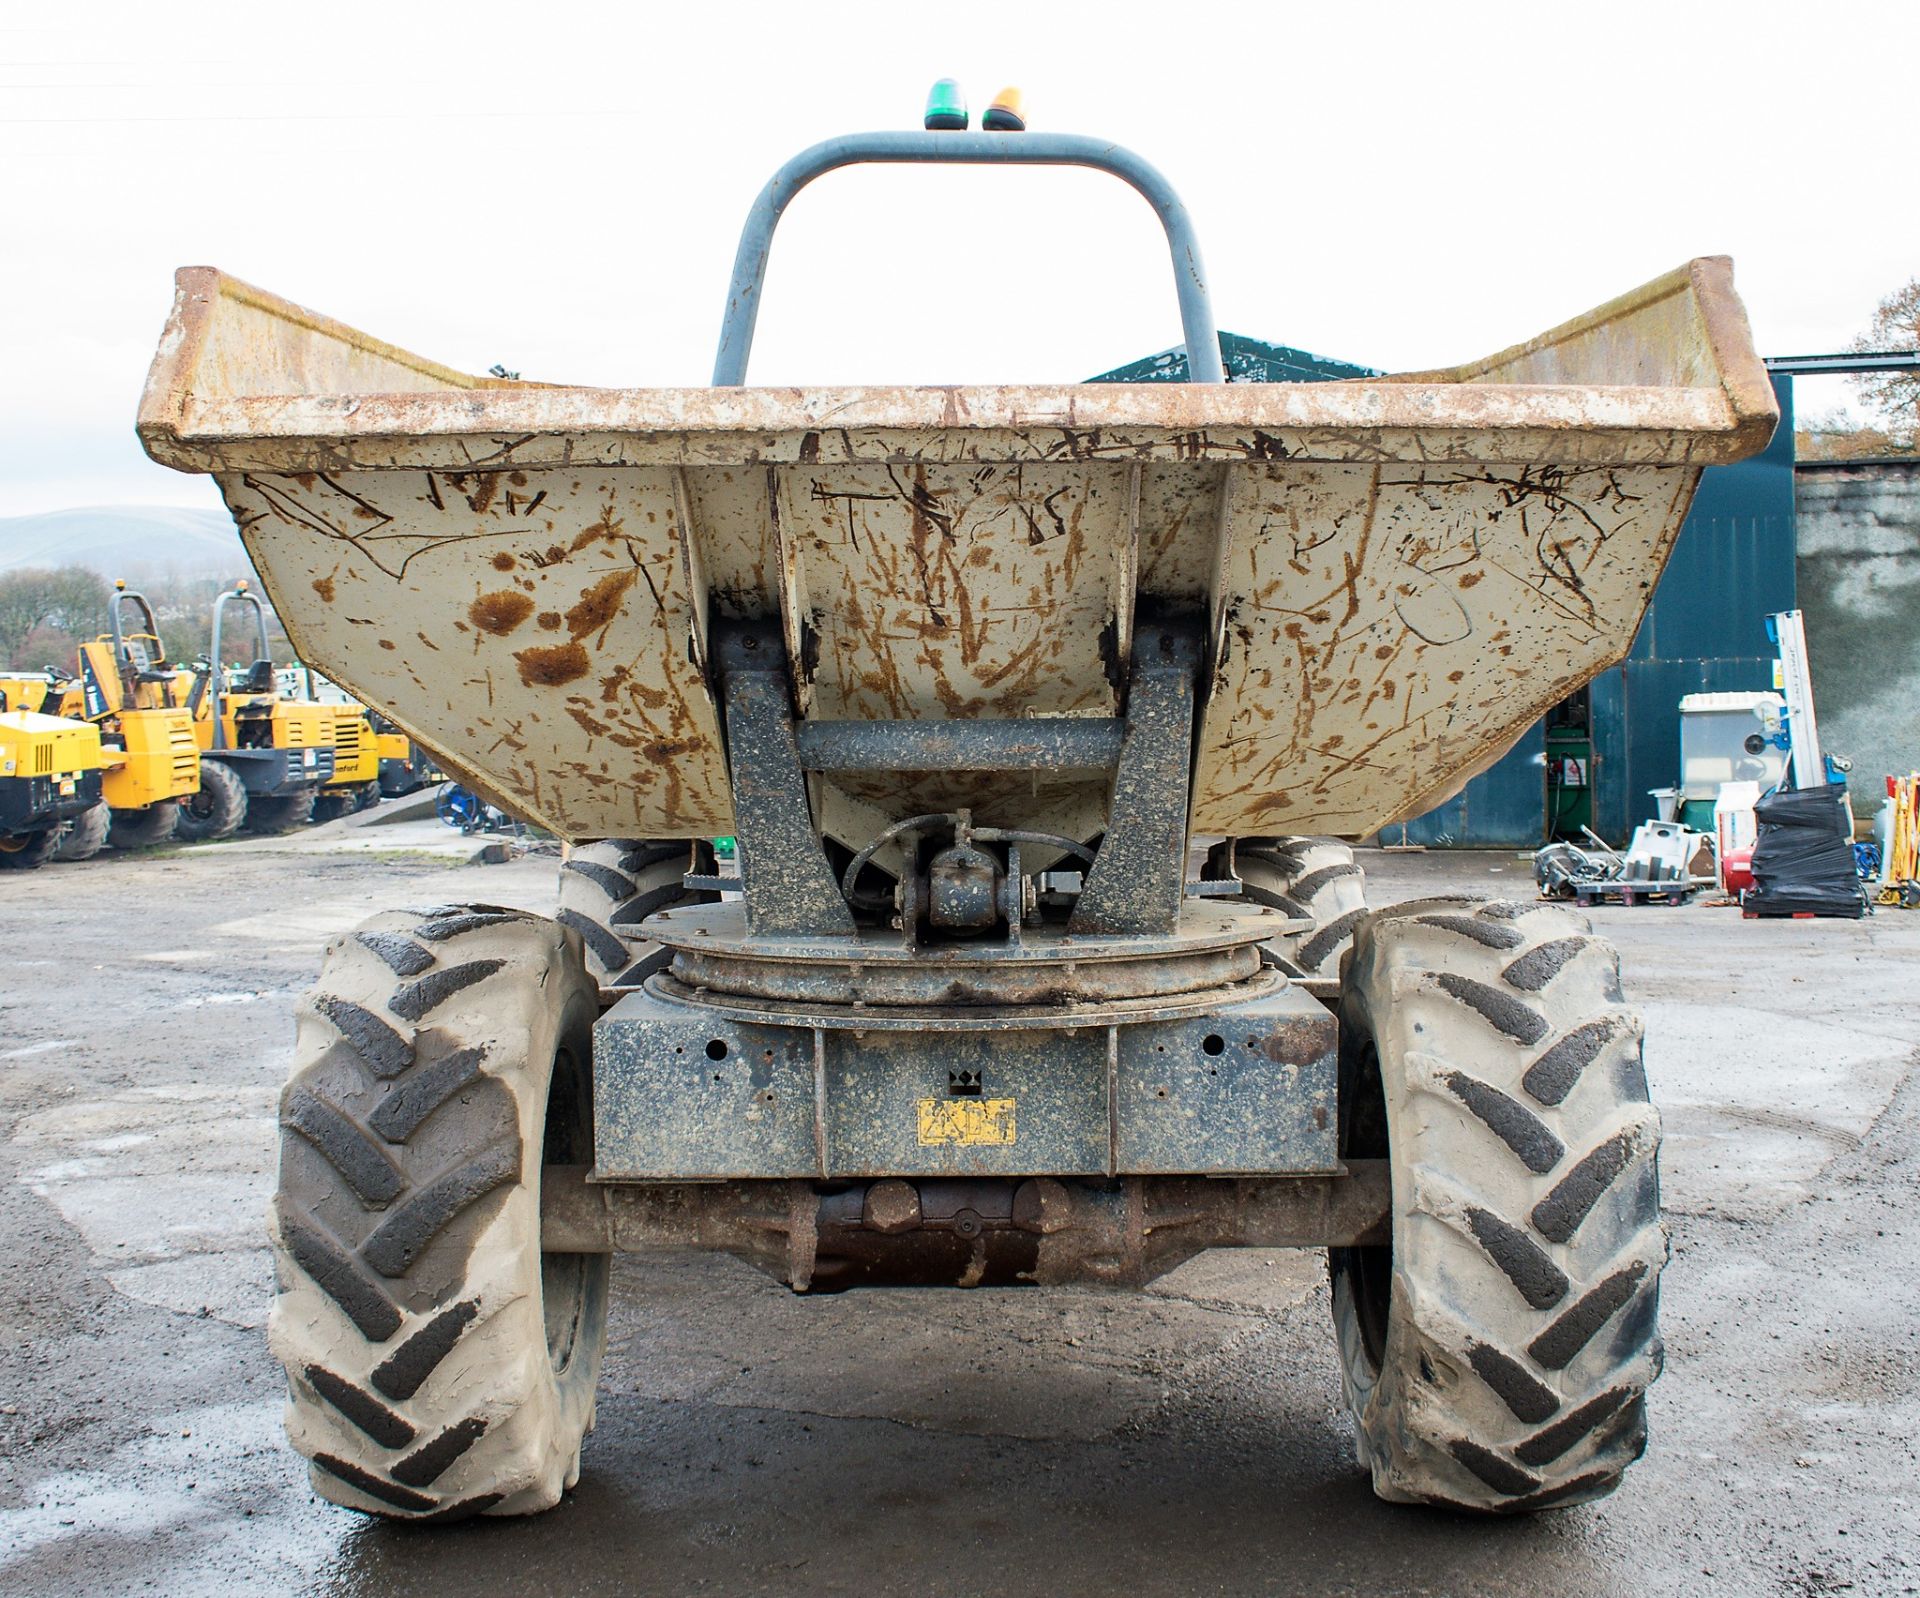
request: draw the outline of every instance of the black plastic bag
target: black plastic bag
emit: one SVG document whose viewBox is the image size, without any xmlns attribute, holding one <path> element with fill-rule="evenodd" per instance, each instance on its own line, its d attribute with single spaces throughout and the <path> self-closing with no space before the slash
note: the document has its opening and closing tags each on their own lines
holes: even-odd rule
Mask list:
<svg viewBox="0 0 1920 1598">
<path fill-rule="evenodd" d="M 1757 838 L 1751 862 L 1756 886 L 1742 896 L 1743 909 L 1763 915 L 1809 914 L 1856 918 L 1865 913 L 1866 897 L 1857 874 L 1844 782 L 1815 788 L 1775 790 L 1756 804 Z"/>
</svg>

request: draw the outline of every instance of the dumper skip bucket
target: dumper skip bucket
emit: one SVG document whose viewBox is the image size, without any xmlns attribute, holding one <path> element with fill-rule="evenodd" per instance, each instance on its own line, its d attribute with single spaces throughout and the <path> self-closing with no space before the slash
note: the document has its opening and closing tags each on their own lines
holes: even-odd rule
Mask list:
<svg viewBox="0 0 1920 1598">
<path fill-rule="evenodd" d="M 1703 469 L 1762 449 L 1778 414 L 1724 258 L 1702 258 L 1524 344 L 1455 369 L 1332 383 L 792 388 L 739 387 L 773 218 L 805 180 L 858 159 L 1052 160 L 1107 167 L 1147 194 L 1167 224 L 1196 372 L 1218 373 L 1197 248 L 1163 180 L 1110 146 L 1043 135 L 925 134 L 838 141 L 789 165 L 749 224 L 714 388 L 603 389 L 474 377 L 409 354 L 207 268 L 185 268 L 140 410 L 139 435 L 156 461 L 214 475 L 301 657 L 398 722 L 451 772 L 566 838 L 730 832 L 735 822 L 709 640 L 729 620 L 779 619 L 799 718 L 837 723 L 1114 717 L 1137 617 L 1189 615 L 1205 642 L 1189 821 L 1195 833 L 1362 835 L 1433 806 L 1498 757 L 1544 709 L 1626 654 Z M 1110 800 L 1101 772 L 829 772 L 814 779 L 820 828 L 856 848 L 894 817 L 967 805 L 978 819 L 1093 837 Z"/>
</svg>

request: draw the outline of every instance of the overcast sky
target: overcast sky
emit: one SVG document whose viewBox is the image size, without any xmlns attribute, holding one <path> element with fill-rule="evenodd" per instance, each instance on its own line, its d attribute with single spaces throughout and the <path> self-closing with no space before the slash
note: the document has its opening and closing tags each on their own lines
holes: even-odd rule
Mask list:
<svg viewBox="0 0 1920 1598">
<path fill-rule="evenodd" d="M 759 184 L 798 148 L 836 132 L 917 126 L 925 88 L 943 73 L 963 79 L 977 113 L 1004 81 L 1025 87 L 1033 127 L 1096 134 L 1132 146 L 1170 176 L 1196 216 L 1222 327 L 1397 370 L 1460 361 L 1517 341 L 1699 254 L 1731 253 L 1763 354 L 1840 348 L 1886 292 L 1920 272 L 1920 211 L 1912 196 L 1920 3 L 1892 4 L 1276 4 L 633 4 L 86 4 L 0 6 L 0 515 L 112 502 L 218 505 L 209 484 L 146 463 L 130 427 L 178 265 L 208 263 L 408 348 L 476 372 L 499 360 L 530 378 L 613 385 L 704 383 L 739 225 Z M 1072 380 L 1179 341 L 1166 249 L 1148 207 L 1113 179 L 1087 172 L 865 169 L 824 178 L 791 209 L 775 249 L 750 379 L 765 382 Z M 1802 410 L 1844 399 L 1838 387 L 1802 385 Z"/>
</svg>

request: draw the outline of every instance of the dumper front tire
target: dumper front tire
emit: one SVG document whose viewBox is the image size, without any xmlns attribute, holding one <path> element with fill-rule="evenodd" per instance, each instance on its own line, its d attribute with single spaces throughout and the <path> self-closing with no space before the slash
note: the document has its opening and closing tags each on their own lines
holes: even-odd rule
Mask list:
<svg viewBox="0 0 1920 1598">
<path fill-rule="evenodd" d="M 1574 912 L 1535 903 L 1424 904 L 1363 921 L 1347 961 L 1340 1006 L 1340 1130 L 1343 1157 L 1390 1159 L 1393 1201 L 1391 1247 L 1331 1250 L 1334 1318 L 1360 1458 L 1381 1498 L 1496 1513 L 1526 1512 L 1606 1495 L 1646 1445 L 1644 1392 L 1662 1367 L 1656 1320 L 1658 1278 L 1667 1253 L 1657 1194 L 1658 1117 L 1647 1099 L 1639 1016 L 1622 1002 L 1616 953 Z"/>
<path fill-rule="evenodd" d="M 110 846 L 119 849 L 137 849 L 153 847 L 171 840 L 175 835 L 180 812 L 176 801 L 166 799 L 141 810 L 119 809 L 113 811 L 107 841 Z"/>
<path fill-rule="evenodd" d="M 311 1462 L 314 1490 L 334 1502 L 380 1516 L 438 1521 L 548 1509 L 576 1481 L 606 1334 L 608 1257 L 542 1254 L 539 1195 L 543 1165 L 592 1163 L 591 1040 L 599 1000 L 576 936 L 545 919 L 485 905 L 461 905 L 381 915 L 329 945 L 318 984 L 298 1009 L 295 1071 L 281 1101 L 281 1173 L 271 1221 L 280 1285 L 269 1319 L 269 1342 L 289 1374 L 289 1440 Z"/>
<path fill-rule="evenodd" d="M 55 859 L 62 862 L 78 862 L 93 858 L 105 847 L 111 820 L 111 808 L 102 802 L 90 807 L 71 822 L 56 848 Z"/>
<path fill-rule="evenodd" d="M 656 911 L 717 899 L 716 893 L 686 891 L 682 884 L 689 871 L 714 872 L 712 849 L 703 842 L 611 839 L 574 845 L 560 867 L 557 921 L 581 935 L 588 970 L 608 995 L 632 989 L 668 963 L 668 953 L 662 946 L 635 936 L 640 923 Z"/>
<path fill-rule="evenodd" d="M 0 869 L 25 870 L 36 869 L 55 858 L 65 830 L 61 825 L 34 832 L 0 837 Z"/>
<path fill-rule="evenodd" d="M 200 788 L 179 802 L 176 836 L 183 841 L 200 842 L 227 838 L 237 832 L 247 818 L 249 808 L 247 792 L 239 776 L 228 766 L 217 761 L 203 758 L 200 763 Z"/>
<path fill-rule="evenodd" d="M 1365 876 L 1349 845 L 1327 837 L 1245 837 L 1235 841 L 1232 860 L 1248 900 L 1311 923 L 1307 929 L 1270 940 L 1265 947 L 1284 972 L 1321 998 L 1330 1000 L 1337 992 L 1342 958 L 1366 912 Z M 1208 874 L 1225 876 L 1224 844 L 1209 857 Z"/>
<path fill-rule="evenodd" d="M 315 820 L 316 792 L 310 788 L 296 793 L 274 796 L 250 796 L 245 822 L 245 829 L 253 834 L 270 836 L 290 832 Z"/>
</svg>

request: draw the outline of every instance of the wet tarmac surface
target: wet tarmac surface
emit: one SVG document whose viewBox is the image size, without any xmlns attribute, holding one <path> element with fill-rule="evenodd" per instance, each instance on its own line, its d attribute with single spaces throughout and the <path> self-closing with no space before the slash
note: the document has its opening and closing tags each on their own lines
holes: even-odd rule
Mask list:
<svg viewBox="0 0 1920 1598">
<path fill-rule="evenodd" d="M 550 1515 L 432 1530 L 385 1526 L 317 1501 L 280 1437 L 281 1378 L 263 1343 L 271 1270 L 261 1235 L 273 1153 L 272 1106 L 289 1059 L 291 1007 L 329 935 L 386 906 L 470 898 L 549 908 L 552 860 L 483 867 L 403 851 L 334 853 L 310 840 L 60 866 L 0 881 L 0 1594 L 931 1593 L 1896 1594 L 1920 1591 L 1915 1475 L 1920 1419 L 1920 1159 L 1920 916 L 1888 911 L 1868 923 L 1742 921 L 1732 909 L 1608 909 L 1594 919 L 1622 948 L 1628 993 L 1647 1010 L 1649 1074 L 1669 1132 L 1663 1171 L 1675 1254 L 1662 1290 L 1668 1373 L 1652 1392 L 1652 1450 L 1611 1500 L 1522 1522 L 1491 1523 L 1376 1503 L 1352 1458 L 1317 1254 L 1206 1255 L 1139 1296 L 1068 1290 L 890 1291 L 804 1299 L 721 1257 L 623 1258 L 617 1266 L 611 1343 L 580 1487 Z M 1369 855 L 1376 903 L 1440 889 L 1531 893 L 1525 864 L 1507 855 Z"/>
</svg>

